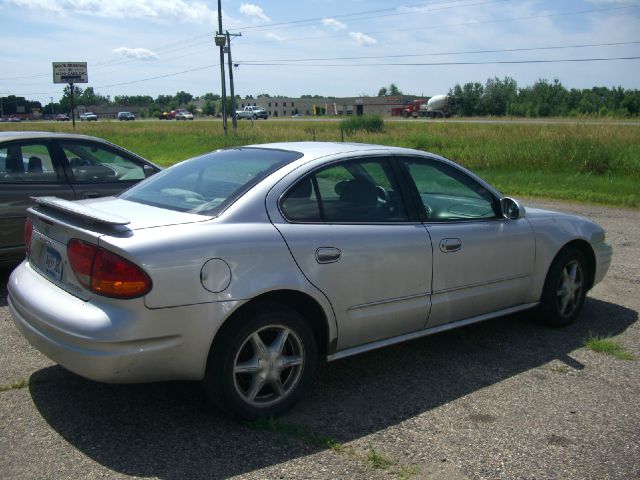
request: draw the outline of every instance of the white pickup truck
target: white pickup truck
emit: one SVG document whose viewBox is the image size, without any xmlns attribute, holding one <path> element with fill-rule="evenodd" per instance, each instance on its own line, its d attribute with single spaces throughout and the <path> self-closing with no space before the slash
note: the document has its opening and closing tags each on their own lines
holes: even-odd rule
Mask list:
<svg viewBox="0 0 640 480">
<path fill-rule="evenodd" d="M 267 119 L 268 115 L 266 111 L 262 108 L 257 106 L 247 106 L 242 110 L 237 110 L 235 113 L 237 119 L 251 119 L 255 120 L 259 118 Z"/>
</svg>

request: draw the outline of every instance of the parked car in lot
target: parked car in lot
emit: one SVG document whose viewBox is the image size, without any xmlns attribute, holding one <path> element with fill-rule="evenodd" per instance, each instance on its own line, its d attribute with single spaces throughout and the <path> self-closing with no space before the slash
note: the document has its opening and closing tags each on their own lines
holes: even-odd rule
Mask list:
<svg viewBox="0 0 640 480">
<path fill-rule="evenodd" d="M 118 120 L 123 121 L 132 121 L 136 118 L 134 114 L 130 112 L 119 112 L 118 115 Z"/>
<path fill-rule="evenodd" d="M 37 199 L 24 232 L 29 257 L 10 275 L 7 300 L 17 327 L 36 348 L 74 373 L 102 382 L 142 382 L 166 380 L 202 380 L 208 395 L 225 410 L 246 419 L 280 414 L 299 400 L 312 381 L 317 364 L 499 316 L 535 308 L 540 322 L 560 327 L 578 319 L 587 291 L 604 277 L 612 256 L 601 226 L 576 216 L 524 207 L 462 167 L 437 155 L 404 148 L 357 144 L 316 142 L 266 144 L 220 150 L 178 164 L 114 197 L 70 202 L 49 196 Z"/>
<path fill-rule="evenodd" d="M 98 119 L 97 115 L 91 112 L 86 112 L 82 114 L 79 117 L 81 121 L 97 121 Z"/>
<path fill-rule="evenodd" d="M 68 114 L 65 114 L 64 113 L 56 115 L 56 121 L 70 121 L 70 118 Z"/>
<path fill-rule="evenodd" d="M 259 117 L 265 120 L 268 119 L 268 114 L 266 110 L 260 107 L 256 106 L 247 106 L 242 110 L 237 110 L 235 113 L 237 119 L 240 120 L 240 119 L 257 120 Z"/>
<path fill-rule="evenodd" d="M 193 120 L 194 118 L 193 114 L 187 110 L 179 109 L 180 110 L 176 110 L 174 117 L 177 120 Z"/>
<path fill-rule="evenodd" d="M 29 197 L 51 195 L 70 200 L 116 194 L 161 169 L 138 155 L 98 138 L 79 135 L 44 132 L 0 132 L 0 263 L 14 262 L 24 257 L 25 246 L 23 242 L 23 234 L 27 208 L 36 203 Z"/>
</svg>

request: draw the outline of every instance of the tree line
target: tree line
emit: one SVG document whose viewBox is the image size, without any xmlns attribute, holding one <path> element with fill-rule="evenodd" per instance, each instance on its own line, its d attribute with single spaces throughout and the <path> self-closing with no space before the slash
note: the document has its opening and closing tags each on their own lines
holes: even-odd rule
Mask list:
<svg viewBox="0 0 640 480">
<path fill-rule="evenodd" d="M 488 116 L 545 117 L 561 117 L 585 115 L 628 117 L 637 117 L 640 113 L 640 91 L 636 89 L 632 90 L 619 87 L 595 87 L 587 89 L 566 89 L 557 78 L 552 83 L 545 79 L 537 80 L 533 86 L 519 87 L 514 79 L 506 77 L 502 80 L 495 77 L 487 80 L 484 84 L 477 82 L 456 85 L 448 92 L 456 98 L 454 114 L 461 116 Z"/>
<path fill-rule="evenodd" d="M 484 82 L 470 82 L 463 85 L 456 84 L 448 93 L 456 98 L 453 114 L 462 116 L 560 117 L 586 115 L 626 117 L 636 117 L 640 115 L 640 91 L 620 88 L 596 87 L 585 89 L 565 88 L 557 78 L 551 82 L 542 78 L 531 86 L 519 87 L 514 79 L 509 77 L 502 79 L 495 77 Z M 113 98 L 96 93 L 92 87 L 82 88 L 74 84 L 74 104 L 85 108 L 105 106 L 132 107 L 142 116 L 157 117 L 162 113 L 181 108 L 196 112 L 195 102 L 201 103 L 201 113 L 205 115 L 215 115 L 222 110 L 222 100 L 219 94 L 207 93 L 199 97 L 180 90 L 174 95 L 159 95 L 155 98 L 148 95 L 118 95 Z M 71 111 L 71 87 L 66 85 L 59 101 L 43 105 L 39 102 L 15 96 L 0 97 L 3 116 L 21 113 L 31 114 L 33 109 L 40 108 L 43 114 L 67 113 Z M 376 96 L 402 96 L 403 92 L 392 82 L 388 87 L 381 87 Z M 281 98 L 262 92 L 256 98 Z M 304 95 L 300 98 L 326 98 L 316 95 Z M 226 98 L 227 110 L 230 111 L 230 98 Z M 245 100 L 253 99 L 253 95 L 246 95 Z M 236 103 L 242 99 L 236 94 Z"/>
</svg>

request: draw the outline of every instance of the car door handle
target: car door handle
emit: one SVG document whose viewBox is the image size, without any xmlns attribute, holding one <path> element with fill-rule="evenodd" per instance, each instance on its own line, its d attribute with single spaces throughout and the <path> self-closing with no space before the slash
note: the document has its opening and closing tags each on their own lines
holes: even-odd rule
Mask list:
<svg viewBox="0 0 640 480">
<path fill-rule="evenodd" d="M 341 253 L 340 249 L 333 247 L 321 247 L 316 250 L 316 259 L 318 263 L 323 264 L 337 262 L 341 257 Z"/>
<path fill-rule="evenodd" d="M 440 249 L 443 253 L 450 253 L 455 252 L 461 250 L 462 244 L 462 240 L 455 238 L 446 238 L 441 240 L 439 245 Z"/>
</svg>

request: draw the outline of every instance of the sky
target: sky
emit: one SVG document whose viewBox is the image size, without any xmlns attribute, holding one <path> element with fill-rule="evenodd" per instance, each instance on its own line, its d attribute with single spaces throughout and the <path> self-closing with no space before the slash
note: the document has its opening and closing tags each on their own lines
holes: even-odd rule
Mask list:
<svg viewBox="0 0 640 480">
<path fill-rule="evenodd" d="M 404 94 L 427 95 L 443 94 L 458 83 L 482 82 L 494 77 L 515 79 L 520 87 L 532 86 L 538 79 L 559 79 L 566 88 L 587 88 L 601 86 L 640 89 L 640 1 L 620 0 L 390 0 L 329 0 L 299 1 L 222 0 L 223 30 L 237 35 L 231 39 L 235 93 L 241 96 L 265 94 L 297 97 L 304 94 L 342 97 L 376 95 L 381 87 L 395 83 Z M 88 62 L 88 84 L 78 84 L 82 88 L 90 86 L 101 95 L 172 95 L 181 90 L 197 96 L 221 92 L 220 54 L 213 37 L 218 28 L 217 1 L 189 0 L 0 0 L 0 96 L 15 95 L 47 103 L 60 99 L 64 85 L 53 85 L 52 62 Z"/>
</svg>

